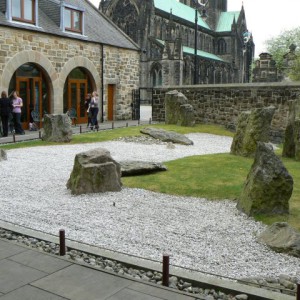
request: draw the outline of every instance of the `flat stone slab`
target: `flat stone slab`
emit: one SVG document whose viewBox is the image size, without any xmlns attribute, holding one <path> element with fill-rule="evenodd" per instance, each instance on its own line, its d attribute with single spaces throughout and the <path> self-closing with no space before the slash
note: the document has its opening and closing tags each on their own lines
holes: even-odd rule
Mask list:
<svg viewBox="0 0 300 300">
<path fill-rule="evenodd" d="M 128 287 L 132 282 L 129 280 L 85 267 L 77 265 L 72 265 L 51 275 L 50 275 L 31 284 L 41 289 L 68 299 L 76 300 L 91 299 L 107 299 L 115 294 L 124 288 Z"/>
<path fill-rule="evenodd" d="M 29 283 L 31 283 L 46 276 L 48 274 L 34 269 L 12 261 L 6 259 L 0 261 L 0 267 L 1 271 L 0 276 L 0 292 L 5 294 L 16 289 L 21 287 Z"/>
<path fill-rule="evenodd" d="M 1 300 L 21 300 L 19 299 L 26 300 L 65 300 L 67 299 L 56 295 L 42 290 L 28 285 L 27 285 L 23 287 L 22 287 L 7 294 L 1 297 Z"/>
<path fill-rule="evenodd" d="M 122 161 L 124 162 L 119 162 L 121 166 L 121 175 L 122 177 L 140 175 L 148 174 L 161 171 L 166 171 L 167 169 L 168 168 L 164 165 L 160 163 L 151 162 L 135 161 Z"/>
<path fill-rule="evenodd" d="M 149 135 L 156 139 L 161 140 L 164 142 L 169 142 L 186 145 L 193 145 L 193 141 L 189 139 L 185 136 L 176 132 L 172 131 L 167 131 L 163 129 L 159 128 L 158 128 L 147 127 L 140 130 L 141 133 Z"/>
<path fill-rule="evenodd" d="M 277 222 L 268 227 L 265 231 L 262 232 L 258 238 L 258 241 L 265 244 L 272 249 L 277 252 L 282 253 L 286 253 L 296 257 L 300 257 L 300 233 L 291 227 L 285 222 Z"/>
<path fill-rule="evenodd" d="M 57 271 L 67 267 L 68 266 L 72 264 L 72 263 L 52 256 L 37 252 L 30 251 L 26 251 L 11 257 L 9 259 L 29 267 L 49 274 Z"/>
</svg>

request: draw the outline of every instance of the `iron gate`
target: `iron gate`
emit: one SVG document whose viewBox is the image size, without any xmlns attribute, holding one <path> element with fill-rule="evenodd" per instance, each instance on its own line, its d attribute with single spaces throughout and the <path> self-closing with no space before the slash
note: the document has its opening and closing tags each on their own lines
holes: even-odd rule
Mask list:
<svg viewBox="0 0 300 300">
<path fill-rule="evenodd" d="M 140 89 L 133 90 L 132 93 L 132 120 L 140 120 L 140 106 L 143 105 L 151 105 L 152 107 L 153 95 L 153 88 L 138 88 Z"/>
</svg>

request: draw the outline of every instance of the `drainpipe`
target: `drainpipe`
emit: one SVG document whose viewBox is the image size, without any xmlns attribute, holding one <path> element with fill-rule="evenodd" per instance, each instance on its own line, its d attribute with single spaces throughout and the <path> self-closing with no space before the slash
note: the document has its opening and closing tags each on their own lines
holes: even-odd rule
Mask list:
<svg viewBox="0 0 300 300">
<path fill-rule="evenodd" d="M 104 110 L 103 112 L 104 106 L 104 47 L 102 43 L 101 46 L 101 58 L 102 62 L 101 67 L 101 87 L 102 85 L 101 90 L 102 103 L 101 106 L 101 123 L 105 122 L 104 121 Z"/>
</svg>

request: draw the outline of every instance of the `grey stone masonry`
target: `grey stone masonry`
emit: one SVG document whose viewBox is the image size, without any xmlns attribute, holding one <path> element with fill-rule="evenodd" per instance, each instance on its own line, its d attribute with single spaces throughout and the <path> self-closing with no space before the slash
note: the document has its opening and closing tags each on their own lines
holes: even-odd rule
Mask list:
<svg viewBox="0 0 300 300">
<path fill-rule="evenodd" d="M 187 86 L 164 88 L 155 88 L 153 91 L 153 108 L 152 112 L 154 121 L 165 121 L 165 94 L 175 89 L 179 92 L 183 93 L 188 99 L 188 103 L 194 107 L 196 124 L 204 123 L 221 125 L 229 127 L 236 123 L 238 116 L 240 112 L 263 107 L 274 106 L 276 109 L 271 126 L 271 140 L 278 142 L 282 141 L 287 123 L 289 107 L 288 100 L 295 100 L 300 98 L 300 85 L 298 81 L 293 83 L 259 84 L 239 84 L 207 85 Z"/>
</svg>

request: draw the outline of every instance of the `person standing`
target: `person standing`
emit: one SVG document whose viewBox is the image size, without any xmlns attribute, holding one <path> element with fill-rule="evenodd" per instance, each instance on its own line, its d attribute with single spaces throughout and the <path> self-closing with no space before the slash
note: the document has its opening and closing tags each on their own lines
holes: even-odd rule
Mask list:
<svg viewBox="0 0 300 300">
<path fill-rule="evenodd" d="M 14 91 L 12 94 L 12 101 L 13 111 L 12 109 L 13 114 L 13 118 L 15 130 L 16 135 L 17 134 L 21 134 L 21 135 L 25 134 L 21 124 L 21 110 L 23 106 L 23 101 L 18 95 L 17 91 Z"/>
<path fill-rule="evenodd" d="M 12 108 L 12 104 L 10 99 L 7 97 L 7 93 L 4 91 L 2 91 L 0 101 L 0 114 L 2 122 L 3 133 L 3 137 L 7 137 L 8 135 L 8 127 L 9 117 L 11 113 Z"/>
<path fill-rule="evenodd" d="M 88 121 L 87 124 L 87 128 L 92 124 L 91 121 L 90 103 L 91 101 L 91 95 L 89 92 L 86 96 L 85 101 L 85 107 L 87 110 Z"/>
<path fill-rule="evenodd" d="M 91 130 L 95 129 L 93 128 L 97 129 L 99 128 L 98 123 L 97 117 L 99 110 L 99 99 L 98 94 L 95 90 L 92 94 L 91 102 L 90 103 L 91 121 Z"/>
</svg>

